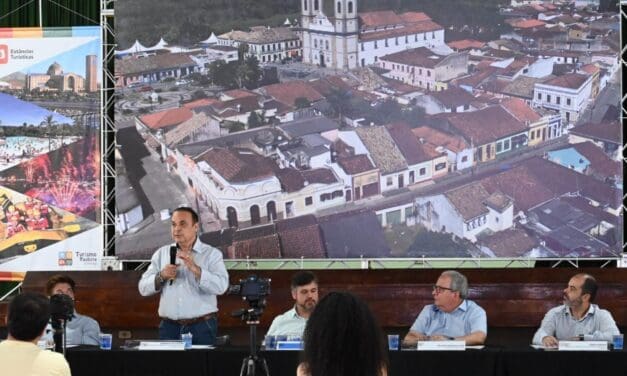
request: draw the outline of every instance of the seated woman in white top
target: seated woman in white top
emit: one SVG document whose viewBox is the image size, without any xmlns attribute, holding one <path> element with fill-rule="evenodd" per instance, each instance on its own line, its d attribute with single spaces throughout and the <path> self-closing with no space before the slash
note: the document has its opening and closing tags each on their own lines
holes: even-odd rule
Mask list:
<svg viewBox="0 0 627 376">
<path fill-rule="evenodd" d="M 318 303 L 307 323 L 304 335 L 304 362 L 300 364 L 297 370 L 297 376 L 387 376 L 387 352 L 380 328 L 368 306 L 356 296 L 347 292 L 331 292 Z"/>
</svg>

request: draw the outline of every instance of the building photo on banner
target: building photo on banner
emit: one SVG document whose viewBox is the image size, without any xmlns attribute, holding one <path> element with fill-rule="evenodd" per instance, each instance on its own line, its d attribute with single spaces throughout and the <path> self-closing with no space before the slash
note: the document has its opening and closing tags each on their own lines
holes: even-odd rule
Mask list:
<svg viewBox="0 0 627 376">
<path fill-rule="evenodd" d="M 620 20 L 617 1 L 488 1 L 479 9 L 470 1 L 455 1 L 458 11 L 451 13 L 449 2 L 405 1 L 186 1 L 184 7 L 165 0 L 116 1 L 115 18 L 116 236 L 115 253 L 122 260 L 146 260 L 157 247 L 170 243 L 170 217 L 175 207 L 188 206 L 199 212 L 200 239 L 219 248 L 227 260 L 258 260 L 305 259 L 466 259 L 507 264 L 507 260 L 591 259 L 618 260 L 622 254 L 622 184 L 620 105 Z"/>
<path fill-rule="evenodd" d="M 101 111 L 100 91 L 102 79 L 101 50 L 101 28 L 83 27 L 5 28 L 0 31 L 0 271 L 21 272 L 37 270 L 100 270 L 102 256 L 102 229 L 100 123 Z"/>
</svg>

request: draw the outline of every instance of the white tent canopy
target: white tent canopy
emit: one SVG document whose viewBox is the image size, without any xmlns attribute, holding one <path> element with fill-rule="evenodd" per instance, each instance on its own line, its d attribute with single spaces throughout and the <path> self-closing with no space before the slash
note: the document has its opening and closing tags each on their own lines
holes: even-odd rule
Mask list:
<svg viewBox="0 0 627 376">
<path fill-rule="evenodd" d="M 207 44 L 209 45 L 218 43 L 218 39 L 214 33 L 212 32 L 210 36 L 210 37 L 203 41 L 199 42 L 201 44 Z"/>
<path fill-rule="evenodd" d="M 117 55 L 121 55 L 126 54 L 143 52 L 148 51 L 148 48 L 147 48 L 141 44 L 137 39 L 134 44 L 129 48 L 125 50 L 119 51 L 115 51 L 116 56 Z"/>
</svg>

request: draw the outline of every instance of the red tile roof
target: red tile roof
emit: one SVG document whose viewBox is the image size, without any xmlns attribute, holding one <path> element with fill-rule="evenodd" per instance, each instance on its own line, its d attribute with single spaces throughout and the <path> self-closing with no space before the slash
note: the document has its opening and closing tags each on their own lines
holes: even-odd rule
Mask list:
<svg viewBox="0 0 627 376">
<path fill-rule="evenodd" d="M 203 98 L 190 102 L 184 104 L 183 107 L 190 109 L 201 107 L 213 104 L 218 102 L 220 101 L 214 98 Z"/>
<path fill-rule="evenodd" d="M 604 122 L 596 124 L 592 123 L 587 123 L 577 126 L 570 130 L 570 133 L 584 137 L 617 144 L 621 143 L 621 124 L 617 121 L 613 121 L 611 122 Z"/>
<path fill-rule="evenodd" d="M 572 89 L 578 89 L 588 80 L 589 76 L 587 75 L 576 73 L 569 73 L 552 79 L 545 82 L 542 84 Z"/>
<path fill-rule="evenodd" d="M 484 47 L 485 43 L 483 42 L 471 39 L 465 39 L 461 40 L 453 41 L 446 44 L 452 49 L 460 51 L 472 49 L 480 49 Z"/>
<path fill-rule="evenodd" d="M 482 215 L 488 214 L 488 210 L 485 204 L 483 203 L 490 195 L 480 183 L 472 183 L 453 189 L 444 193 L 446 197 L 451 203 L 456 210 L 462 217 L 464 221 L 467 221 Z"/>
<path fill-rule="evenodd" d="M 459 106 L 468 105 L 475 100 L 475 97 L 467 91 L 458 87 L 454 86 L 450 86 L 447 90 L 436 91 L 430 92 L 426 95 L 429 95 L 448 108 L 455 108 Z"/>
<path fill-rule="evenodd" d="M 491 106 L 478 111 L 459 113 L 448 118 L 448 122 L 455 128 L 464 135 L 466 141 L 471 141 L 476 146 L 483 145 L 497 140 L 503 137 L 515 134 L 516 133 L 526 131 L 528 128 L 521 122 L 500 106 Z"/>
<path fill-rule="evenodd" d="M 435 147 L 440 146 L 453 152 L 459 152 L 469 147 L 462 137 L 448 134 L 427 126 L 420 126 L 422 127 L 414 128 L 412 131 L 417 138 L 421 138 L 425 140 L 425 142 Z"/>
<path fill-rule="evenodd" d="M 538 241 L 527 234 L 524 230 L 512 228 L 506 230 L 497 232 L 487 237 L 480 239 L 479 242 L 484 246 L 490 249 L 494 253 L 496 257 L 522 257 L 538 245 Z"/>
<path fill-rule="evenodd" d="M 408 24 L 403 27 L 372 32 L 359 33 L 359 41 L 369 41 L 387 38 L 398 37 L 431 31 L 442 30 L 442 26 L 430 20 L 429 20 Z"/>
<path fill-rule="evenodd" d="M 405 50 L 380 57 L 379 60 L 408 65 L 421 67 L 432 68 L 436 66 L 444 57 L 436 54 L 427 48 L 423 47 Z"/>
<path fill-rule="evenodd" d="M 305 215 L 276 222 L 276 228 L 279 235 L 283 258 L 326 258 L 326 252 L 320 230 L 315 215 Z"/>
<path fill-rule="evenodd" d="M 600 68 L 597 65 L 593 64 L 587 64 L 583 66 L 580 69 L 590 75 L 592 75 L 598 72 L 600 72 Z"/>
<path fill-rule="evenodd" d="M 592 170 L 595 175 L 599 175 L 605 178 L 608 178 L 621 175 L 622 167 L 621 163 L 610 158 L 604 153 L 602 149 L 597 146 L 591 141 L 574 144 L 571 146 L 587 159 L 590 161 Z"/>
<path fill-rule="evenodd" d="M 532 28 L 544 27 L 546 24 L 545 22 L 535 19 L 527 19 L 525 20 L 521 20 L 516 22 L 512 22 L 511 25 L 514 28 L 519 28 L 523 29 Z"/>
<path fill-rule="evenodd" d="M 358 15 L 360 22 L 361 28 L 373 28 L 379 26 L 393 25 L 404 24 L 403 19 L 393 11 L 389 10 L 385 11 L 378 11 L 359 13 Z"/>
<path fill-rule="evenodd" d="M 266 225 L 237 231 L 233 236 L 233 243 L 229 248 L 229 257 L 238 259 L 253 258 L 263 259 L 272 258 L 281 258 L 281 251 L 279 237 L 276 233 L 273 225 Z"/>
<path fill-rule="evenodd" d="M 400 18 L 406 23 L 412 23 L 424 21 L 428 20 L 432 20 L 431 19 L 426 13 L 420 12 L 406 12 L 401 14 L 400 13 Z"/>
<path fill-rule="evenodd" d="M 513 115 L 519 120 L 523 122 L 529 121 L 531 124 L 541 119 L 541 116 L 534 110 L 523 100 L 519 98 L 511 98 L 502 102 L 501 104 L 507 111 Z"/>
<path fill-rule="evenodd" d="M 295 105 L 295 100 L 300 97 L 304 97 L 312 103 L 324 99 L 324 97 L 308 83 L 303 81 L 294 80 L 292 81 L 269 85 L 262 87 L 258 90 L 264 91 L 267 95 L 271 96 L 277 100 L 288 105 L 293 106 Z"/>
<path fill-rule="evenodd" d="M 400 122 L 390 124 L 386 125 L 388 132 L 394 141 L 409 165 L 412 165 L 431 160 L 432 158 L 427 152 L 419 141 L 412 132 L 410 127 L 406 123 Z"/>
<path fill-rule="evenodd" d="M 298 170 L 291 168 L 277 170 L 277 176 L 281 183 L 283 189 L 289 193 L 298 191 L 310 184 L 331 184 L 337 182 L 337 179 L 331 170 L 324 168 L 309 170 Z"/>
<path fill-rule="evenodd" d="M 582 196 L 616 209 L 621 206 L 622 199 L 620 191 L 590 176 L 581 174 L 568 168 L 539 157 L 531 157 L 510 170 L 481 180 L 484 187 L 490 192 L 498 189 L 515 200 L 515 213 L 519 210 L 527 210 L 549 200 L 570 192 L 578 192 Z"/>
<path fill-rule="evenodd" d="M 374 170 L 376 169 L 366 154 L 357 155 L 346 157 L 342 157 L 338 158 L 338 163 L 347 174 L 352 175 Z"/>
<path fill-rule="evenodd" d="M 212 148 L 194 158 L 196 162 L 204 161 L 227 181 L 233 183 L 246 183 L 266 179 L 274 176 L 275 163 L 271 159 L 258 155 L 250 150 L 241 148 Z"/>
<path fill-rule="evenodd" d="M 189 120 L 192 116 L 192 111 L 188 108 L 184 107 L 180 108 L 166 110 L 144 115 L 139 118 L 141 122 L 151 129 L 155 130 L 158 129 L 177 125 L 183 122 Z"/>
<path fill-rule="evenodd" d="M 252 96 L 257 96 L 259 95 L 251 91 L 243 89 L 234 89 L 228 91 L 222 92 L 222 96 L 223 95 L 230 97 L 234 99 Z"/>
</svg>

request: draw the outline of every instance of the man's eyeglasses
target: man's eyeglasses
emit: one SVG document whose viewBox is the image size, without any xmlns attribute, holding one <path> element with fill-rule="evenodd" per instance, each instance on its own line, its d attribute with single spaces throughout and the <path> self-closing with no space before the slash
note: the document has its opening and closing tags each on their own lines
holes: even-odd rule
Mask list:
<svg viewBox="0 0 627 376">
<path fill-rule="evenodd" d="M 440 286 L 436 285 L 433 285 L 433 291 L 437 293 L 438 294 L 442 293 L 444 291 L 449 291 L 453 292 L 454 290 L 450 288 Z"/>
</svg>

